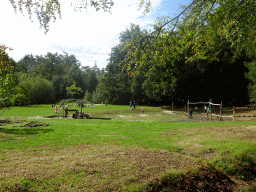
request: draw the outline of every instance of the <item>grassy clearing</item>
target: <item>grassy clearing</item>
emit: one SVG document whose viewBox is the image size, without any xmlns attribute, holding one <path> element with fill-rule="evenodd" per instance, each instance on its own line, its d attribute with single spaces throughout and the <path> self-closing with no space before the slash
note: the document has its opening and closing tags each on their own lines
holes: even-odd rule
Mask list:
<svg viewBox="0 0 256 192">
<path fill-rule="evenodd" d="M 256 121 L 216 122 L 190 122 L 169 122 L 173 121 L 180 121 L 185 116 L 166 113 L 166 109 L 150 107 L 144 107 L 146 116 L 141 116 L 141 106 L 136 107 L 136 110 L 129 110 L 129 106 L 95 105 L 95 108 L 84 108 L 83 111 L 95 117 L 109 117 L 112 121 L 87 119 L 41 118 L 45 116 L 54 115 L 54 109 L 49 105 L 40 105 L 27 107 L 14 107 L 4 113 L 2 118 L 10 117 L 10 121 L 20 121 L 13 124 L 2 123 L 0 127 L 0 174 L 0 187 L 6 191 L 18 191 L 22 190 L 39 191 L 105 191 L 109 190 L 118 191 L 145 191 L 147 186 L 160 187 L 153 184 L 156 179 L 164 179 L 171 172 L 175 175 L 184 174 L 190 170 L 197 170 L 202 166 L 208 166 L 210 170 L 215 169 L 234 177 L 240 186 L 246 187 L 248 181 L 253 182 L 256 177 L 255 173 L 256 151 Z M 46 127 L 17 127 L 32 120 L 50 124 Z"/>
</svg>

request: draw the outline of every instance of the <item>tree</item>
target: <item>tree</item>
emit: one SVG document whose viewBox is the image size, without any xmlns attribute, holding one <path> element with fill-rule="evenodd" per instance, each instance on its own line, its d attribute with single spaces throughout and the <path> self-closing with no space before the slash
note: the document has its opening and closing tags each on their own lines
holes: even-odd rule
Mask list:
<svg viewBox="0 0 256 192">
<path fill-rule="evenodd" d="M 95 68 L 90 68 L 89 66 L 85 72 L 84 70 L 85 78 L 85 84 L 87 85 L 87 89 L 90 95 L 93 95 L 91 94 L 95 91 L 98 84 L 97 71 L 99 69 Z"/>
<path fill-rule="evenodd" d="M 255 53 L 253 48 L 256 42 L 255 36 L 256 34 L 256 18 L 254 12 L 256 8 L 256 2 L 253 0 L 209 0 L 203 1 L 199 0 L 195 0 L 188 6 L 183 7 L 182 14 L 160 26 L 157 31 L 161 31 L 162 28 L 173 21 L 178 21 L 179 17 L 186 12 L 189 13 L 182 19 L 188 23 L 195 22 L 197 23 L 193 29 L 187 28 L 181 40 L 187 45 L 183 47 L 183 50 L 191 46 L 194 52 L 193 56 L 187 58 L 187 62 L 198 59 L 209 59 L 212 61 L 217 59 L 217 55 L 229 42 L 234 49 L 233 61 L 240 56 L 244 50 L 247 54 L 254 55 Z M 177 26 L 173 25 L 173 31 Z M 209 50 L 215 49 L 214 53 Z"/>
<path fill-rule="evenodd" d="M 205 98 L 209 98 L 213 97 L 220 102 L 221 101 L 228 103 L 228 100 L 239 100 L 239 99 L 234 92 L 239 85 L 239 90 L 244 90 L 243 87 L 246 87 L 246 81 L 243 74 L 246 70 L 241 61 L 250 59 L 246 57 L 245 52 L 241 54 L 240 58 L 233 62 L 230 59 L 233 55 L 235 48 L 231 46 L 231 42 L 227 42 L 227 45 L 221 50 L 217 56 L 217 60 L 211 61 L 207 58 L 202 58 L 196 59 L 186 62 L 188 58 L 194 55 L 193 50 L 193 45 L 187 43 L 192 40 L 192 37 L 188 38 L 184 41 L 187 29 L 193 30 L 200 22 L 198 21 L 189 22 L 182 21 L 177 26 L 177 30 L 170 37 L 171 30 L 167 31 L 162 30 L 159 34 L 151 34 L 151 36 L 142 35 L 130 39 L 125 42 L 124 51 L 126 52 L 124 61 L 125 67 L 133 78 L 141 74 L 145 75 L 142 85 L 142 88 L 149 99 L 157 101 L 187 100 L 187 99 L 200 101 Z M 217 45 L 206 52 L 209 53 L 219 51 L 219 47 Z M 245 93 L 241 98 L 241 102 L 235 102 L 240 105 L 247 100 Z M 221 95 L 217 92 L 221 89 L 224 90 Z M 154 28 L 158 28 L 161 24 L 157 23 Z M 204 91 L 205 87 L 209 87 L 207 91 Z M 136 82 L 131 85 L 136 85 Z"/>
<path fill-rule="evenodd" d="M 125 47 L 126 42 L 139 37 L 142 33 L 140 27 L 137 25 L 131 24 L 130 27 L 120 34 L 120 44 L 112 48 L 111 53 L 108 64 L 106 68 L 106 72 L 100 83 L 100 88 L 101 88 L 104 100 L 107 99 L 109 103 L 118 104 L 126 104 L 132 99 L 136 99 L 136 90 L 137 92 L 136 86 L 134 81 L 134 88 L 132 93 L 131 91 L 132 77 L 129 77 L 128 72 L 125 66 L 129 66 L 128 58 L 127 54 L 130 49 Z M 132 63 L 129 67 L 133 67 Z"/>
<path fill-rule="evenodd" d="M 6 50 L 8 47 L 0 45 L 0 109 L 4 107 L 8 107 L 12 106 L 16 104 L 27 104 L 28 101 L 23 91 L 18 85 L 18 79 L 16 75 L 14 73 L 15 64 L 16 64 L 14 60 L 10 58 L 6 52 Z"/>
<path fill-rule="evenodd" d="M 69 96 L 70 94 L 71 98 L 75 98 L 73 97 L 80 92 L 82 92 L 82 89 L 80 87 L 76 87 L 76 83 L 77 82 L 73 81 L 73 85 L 69 86 L 71 87 L 66 87 L 66 89 Z"/>
<path fill-rule="evenodd" d="M 88 89 L 85 94 L 84 100 L 85 99 L 87 101 L 91 101 L 92 99 L 92 95 L 93 94 L 89 93 Z"/>
<path fill-rule="evenodd" d="M 23 15 L 24 5 L 29 15 L 29 18 L 32 22 L 32 12 L 33 8 L 35 12 L 40 24 L 40 28 L 43 27 L 46 35 L 49 30 L 49 23 L 52 18 L 55 23 L 56 19 L 56 12 L 58 13 L 60 20 L 61 18 L 61 5 L 59 1 L 60 0 L 41 0 L 33 2 L 32 0 L 18 0 L 18 6 L 19 10 Z M 106 12 L 111 12 L 111 7 L 115 4 L 110 0 L 100 0 L 96 1 L 92 0 L 83 0 L 81 1 L 77 0 L 73 0 L 72 6 L 74 6 L 74 10 L 78 9 L 77 8 L 81 11 L 82 8 L 87 9 L 88 6 L 94 7 L 96 11 L 103 10 Z M 11 3 L 15 11 L 16 14 L 17 12 L 16 0 L 9 0 Z"/>
<path fill-rule="evenodd" d="M 146 68 L 149 57 L 144 56 L 145 60 L 139 59 L 135 62 L 136 58 L 141 58 L 142 53 L 146 45 L 146 39 L 150 39 L 152 44 L 154 44 L 153 38 L 157 43 L 157 39 L 163 36 L 164 34 L 169 36 L 165 41 L 161 42 L 162 48 L 167 47 L 169 49 L 170 41 L 167 40 L 172 37 L 179 38 L 174 41 L 178 41 L 179 47 L 175 46 L 176 47 L 168 52 L 174 52 L 175 48 L 176 59 L 179 59 L 178 54 L 190 51 L 193 53 L 187 56 L 185 62 L 195 61 L 201 59 L 211 62 L 218 59 L 218 56 L 225 47 L 232 46 L 232 63 L 242 55 L 244 50 L 246 54 L 251 56 L 255 54 L 255 49 L 254 49 L 256 41 L 256 21 L 255 14 L 251 14 L 256 7 L 255 0 L 207 0 L 203 1 L 199 0 L 194 0 L 187 6 L 181 6 L 182 10 L 178 16 L 172 19 L 170 17 L 166 17 L 160 22 L 154 25 L 154 31 L 146 35 L 145 37 L 126 42 L 126 48 L 129 49 L 127 57 L 128 65 L 124 66 L 130 71 L 130 75 L 134 75 L 139 73 L 140 69 Z M 140 0 L 140 7 L 144 7 L 147 13 L 149 10 L 150 0 Z M 160 59 L 156 55 L 162 55 L 163 49 L 157 49 L 154 54 L 154 60 Z M 150 69 L 154 69 L 154 65 L 159 65 L 156 61 L 154 64 L 149 66 Z M 165 29 L 171 29 L 167 33 Z M 183 15 L 181 23 L 179 20 Z"/>
<path fill-rule="evenodd" d="M 248 88 L 248 92 L 250 97 L 250 101 L 252 102 L 256 102 L 256 60 L 255 60 L 251 62 L 246 62 L 245 65 L 248 69 L 248 71 L 245 75 L 245 76 L 249 81 Z"/>
<path fill-rule="evenodd" d="M 20 85 L 25 92 L 27 97 L 29 97 L 31 104 L 46 104 L 53 103 L 54 101 L 54 91 L 52 82 L 51 82 L 45 78 L 39 76 L 35 77 L 30 77 L 26 74 L 22 74 L 24 75 L 20 77 Z"/>
</svg>

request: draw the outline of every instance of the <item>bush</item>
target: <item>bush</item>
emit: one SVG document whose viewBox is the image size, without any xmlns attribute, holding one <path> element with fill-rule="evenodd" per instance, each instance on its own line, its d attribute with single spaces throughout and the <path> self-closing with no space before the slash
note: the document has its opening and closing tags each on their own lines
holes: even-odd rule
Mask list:
<svg viewBox="0 0 256 192">
<path fill-rule="evenodd" d="M 53 103 L 54 99 L 54 91 L 52 82 L 44 78 L 40 77 L 28 77 L 26 78 L 20 82 L 21 87 L 25 90 L 26 96 L 30 98 L 31 105 L 32 104 L 48 104 Z"/>
</svg>

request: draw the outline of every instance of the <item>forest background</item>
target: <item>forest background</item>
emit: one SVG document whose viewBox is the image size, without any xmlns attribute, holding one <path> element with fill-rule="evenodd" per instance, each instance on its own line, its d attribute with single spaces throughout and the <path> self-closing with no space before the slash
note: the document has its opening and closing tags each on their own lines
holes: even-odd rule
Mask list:
<svg viewBox="0 0 256 192">
<path fill-rule="evenodd" d="M 141 30 L 140 26 L 133 24 L 120 34 L 118 45 L 112 48 L 106 68 L 98 69 L 96 62 L 94 67 L 82 66 L 75 56 L 64 52 L 63 54 L 51 53 L 44 55 L 26 55 L 16 63 L 6 52 L 8 47 L 0 46 L 1 65 L 0 72 L 1 83 L 0 92 L 0 107 L 5 107 L 13 105 L 56 103 L 64 99 L 83 99 L 95 103 L 107 102 L 113 104 L 128 104 L 130 100 L 135 100 L 137 104 L 156 105 L 169 105 L 173 102 L 177 105 L 182 105 L 189 101 L 208 101 L 211 97 L 216 104 L 222 102 L 226 105 L 240 106 L 256 101 L 256 80 L 255 72 L 256 66 L 255 49 L 256 25 L 255 14 L 256 4 L 253 0 L 213 1 L 203 1 L 195 0 L 188 6 L 182 6 L 182 11 L 178 18 L 163 17 L 156 20 L 151 30 Z M 145 1 L 140 2 L 147 12 L 150 5 Z"/>
</svg>

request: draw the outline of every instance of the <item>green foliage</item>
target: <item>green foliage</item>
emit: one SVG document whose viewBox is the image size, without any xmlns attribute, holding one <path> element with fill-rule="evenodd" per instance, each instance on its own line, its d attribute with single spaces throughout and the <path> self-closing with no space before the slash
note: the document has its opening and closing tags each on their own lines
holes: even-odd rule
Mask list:
<svg viewBox="0 0 256 192">
<path fill-rule="evenodd" d="M 184 16 L 183 20 L 176 23 L 166 21 L 170 18 L 159 19 L 153 26 L 157 30 L 153 33 L 141 32 L 139 30 L 127 31 L 130 38 L 126 39 L 123 51 L 125 57 L 123 60 L 123 70 L 127 70 L 130 76 L 134 77 L 139 74 L 144 74 L 144 79 L 141 87 L 148 98 L 157 101 L 170 100 L 177 99 L 175 100 L 190 99 L 203 100 L 205 97 L 212 98 L 229 103 L 230 100 L 239 100 L 233 90 L 239 84 L 244 93 L 247 82 L 243 77 L 246 70 L 243 65 L 243 61 L 250 61 L 249 54 L 245 49 L 238 50 L 237 47 L 245 45 L 234 45 L 234 39 L 224 33 L 223 28 L 221 28 L 221 21 L 216 19 L 216 12 L 219 12 L 220 6 L 216 8 L 216 2 L 206 1 L 193 1 L 190 7 L 183 7 L 184 11 Z M 227 92 L 221 98 L 215 93 L 221 87 Z M 247 103 L 247 96 L 245 93 L 240 100 L 243 104 Z M 210 87 L 208 93 L 203 93 L 203 87 Z M 215 33 L 212 29 L 212 26 L 217 26 Z M 220 5 L 225 7 L 229 6 L 232 8 L 231 4 L 227 5 Z M 137 27 L 131 26 L 132 30 Z M 165 29 L 175 29 L 175 31 Z M 250 23 L 251 28 L 254 24 Z M 248 6 L 247 4 L 242 6 Z"/>
<path fill-rule="evenodd" d="M 98 84 L 98 77 L 97 79 L 98 68 L 88 68 L 86 71 L 86 75 L 85 82 L 88 88 L 89 89 L 87 89 L 90 94 L 94 93 L 93 92 L 96 88 Z"/>
<path fill-rule="evenodd" d="M 24 90 L 26 94 L 26 96 L 30 98 L 31 104 L 40 104 L 53 103 L 54 101 L 54 91 L 52 82 L 51 82 L 48 80 L 39 76 L 40 77 L 29 77 L 28 75 L 24 74 L 22 75 L 20 79 L 20 85 Z"/>
<path fill-rule="evenodd" d="M 253 61 L 249 63 L 247 62 L 246 61 L 245 65 L 248 69 L 248 73 L 245 74 L 245 76 L 250 82 L 248 86 L 249 93 L 250 97 L 250 101 L 252 102 L 256 102 L 256 60 Z"/>
<path fill-rule="evenodd" d="M 151 1 L 149 0 L 138 0 L 139 2 L 139 10 L 144 9 L 143 11 L 143 15 L 145 15 L 151 11 Z"/>
<path fill-rule="evenodd" d="M 73 99 L 74 95 L 75 95 L 80 92 L 82 92 L 82 89 L 80 87 L 76 87 L 76 83 L 77 82 L 73 81 L 73 85 L 69 86 L 71 87 L 66 87 L 67 92 Z"/>
<path fill-rule="evenodd" d="M 15 62 L 10 58 L 9 57 L 5 51 L 6 48 L 1 46 L 0 49 L 0 109 L 4 107 L 7 107 L 15 105 L 24 105 L 28 104 L 28 99 L 24 94 L 23 90 L 18 86 L 18 81 L 17 77 L 14 73 Z"/>
<path fill-rule="evenodd" d="M 92 94 L 87 90 L 85 94 L 84 99 L 87 101 L 92 101 Z"/>
<path fill-rule="evenodd" d="M 238 0 L 230 1 L 219 0 L 215 1 L 211 0 L 194 0 L 187 6 L 181 6 L 181 13 L 175 18 L 168 17 L 158 18 L 153 25 L 154 32 L 143 30 L 137 25 L 131 24 L 129 28 L 120 33 L 120 44 L 112 48 L 106 72 L 101 72 L 96 65 L 92 68 L 88 67 L 82 67 L 74 55 L 61 55 L 48 53 L 44 56 L 26 56 L 18 63 L 17 70 L 28 74 L 33 77 L 40 76 L 50 80 L 53 84 L 55 101 L 68 97 L 67 87 L 71 87 L 74 81 L 81 90 L 75 97 L 99 102 L 106 99 L 111 103 L 118 104 L 126 104 L 132 99 L 138 103 L 143 102 L 159 103 L 168 101 L 195 100 L 205 100 L 211 98 L 228 103 L 240 100 L 243 105 L 248 102 L 247 94 L 240 98 L 236 93 L 236 88 L 246 93 L 247 80 L 242 77 L 246 71 L 242 61 L 250 62 L 255 59 L 255 47 L 256 25 L 255 14 L 252 14 L 256 8 L 254 0 L 242 1 Z M 249 89 L 251 101 L 255 101 L 255 84 L 253 78 L 253 62 L 247 76 L 251 82 Z M 151 7 L 150 0 L 139 0 L 139 9 L 144 9 L 145 14 L 149 12 Z M 97 11 L 102 2 L 91 1 Z M 48 4 L 50 11 L 53 6 L 58 4 L 57 0 Z M 221 94 L 217 93 L 220 89 L 225 91 Z M 23 0 L 20 5 L 25 5 Z"/>
<path fill-rule="evenodd" d="M 96 63 L 92 68 L 88 66 L 82 67 L 80 62 L 76 58 L 74 55 L 70 55 L 64 51 L 64 54 L 52 53 L 48 53 L 44 56 L 40 56 L 26 55 L 17 63 L 16 69 L 16 73 L 21 79 L 26 80 L 22 77 L 23 73 L 28 75 L 24 78 L 30 78 L 41 77 L 46 79 L 50 81 L 53 85 L 53 103 L 70 97 L 83 98 L 87 89 L 91 94 L 95 91 L 98 84 L 99 80 L 103 75 L 103 70 L 98 69 Z M 74 92 L 78 86 L 80 91 Z M 70 94 L 68 94 L 67 88 L 70 88 L 69 91 Z M 73 82 L 76 81 L 75 87 L 74 87 Z M 76 88 L 74 90 L 71 88 Z"/>
<path fill-rule="evenodd" d="M 4 77 L 0 77 L 1 84 L 0 89 L 0 108 L 7 107 L 15 105 L 27 105 L 29 102 L 27 95 L 26 97 L 23 90 L 18 86 L 17 85 L 17 79 L 14 74 L 9 74 Z"/>
<path fill-rule="evenodd" d="M 97 86 L 96 90 L 92 93 L 92 102 L 95 103 L 102 103 L 103 99 L 102 94 L 101 96 L 101 91 Z"/>
</svg>

